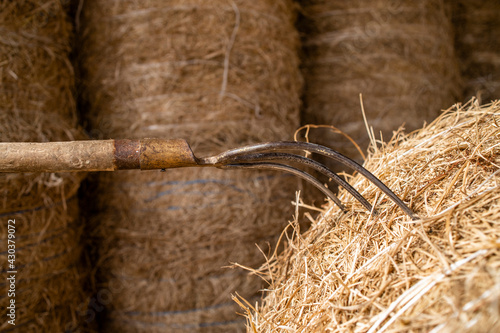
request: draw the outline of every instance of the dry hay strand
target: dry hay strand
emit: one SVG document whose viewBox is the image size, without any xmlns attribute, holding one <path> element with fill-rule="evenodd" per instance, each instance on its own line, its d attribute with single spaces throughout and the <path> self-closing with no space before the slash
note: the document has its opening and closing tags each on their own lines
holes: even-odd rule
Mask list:
<svg viewBox="0 0 500 333">
<path fill-rule="evenodd" d="M 82 46 L 80 58 L 90 131 L 97 138 L 181 137 L 187 139 L 197 156 L 216 153 L 248 143 L 290 139 L 299 121 L 301 80 L 297 50 L 299 42 L 294 25 L 295 16 L 293 3 L 287 0 L 231 1 L 151 1 L 87 1 L 82 10 Z M 113 292 L 102 323 L 105 330 L 148 331 L 155 328 L 213 331 L 244 331 L 244 318 L 235 314 L 238 309 L 231 301 L 230 293 L 237 290 L 251 298 L 262 286 L 260 280 L 223 267 L 236 260 L 259 266 L 262 258 L 255 244 L 265 249 L 276 240 L 283 226 L 282 218 L 288 202 L 297 185 L 294 178 L 273 173 L 225 171 L 206 169 L 171 169 L 164 172 L 123 172 L 99 176 L 94 193 L 98 195 L 96 213 L 91 219 L 92 238 L 98 262 L 97 292 L 116 284 L 120 292 Z"/>
<path fill-rule="evenodd" d="M 408 135 L 401 132 L 381 148 L 372 150 L 365 166 L 414 208 L 421 220 L 413 221 L 398 209 L 370 183 L 357 174 L 349 182 L 377 207 L 379 216 L 370 215 L 344 191 L 339 192 L 349 209 L 344 215 L 335 206 L 328 206 L 305 233 L 300 233 L 295 222 L 289 224 L 295 234 L 287 239 L 286 249 L 281 255 L 268 258 L 269 263 L 253 273 L 263 276 L 269 284 L 267 295 L 261 303 L 252 304 L 236 298 L 248 314 L 248 332 L 491 332 L 500 330 L 500 309 L 497 302 L 500 297 L 500 159 L 499 140 L 500 102 L 481 106 L 474 100 L 463 106 L 458 105 L 448 110 L 427 127 Z"/>
<path fill-rule="evenodd" d="M 301 4 L 304 18 L 298 28 L 303 32 L 304 56 L 303 71 L 305 80 L 304 109 L 303 123 L 332 125 L 351 136 L 365 151 L 370 143 L 359 102 L 359 93 L 363 95 L 367 119 L 377 135 L 381 132 L 388 139 L 403 123 L 409 131 L 422 127 L 424 121 L 430 122 L 439 115 L 439 109 L 447 107 L 456 101 L 461 91 L 458 66 L 455 59 L 450 10 L 443 0 L 407 1 L 380 0 L 374 1 L 363 0 L 347 1 L 303 0 Z M 360 156 L 355 147 L 342 136 L 333 134 L 325 129 L 311 132 L 312 141 L 331 146 L 350 157 L 360 160 Z"/>
<path fill-rule="evenodd" d="M 471 1 L 463 0 L 453 2 L 454 6 L 454 24 L 456 31 L 456 43 L 457 53 L 461 61 L 461 68 L 465 82 L 465 91 L 464 95 L 468 98 L 475 96 L 481 101 L 488 102 L 492 100 L 500 98 L 500 46 L 498 42 L 498 37 L 500 34 L 500 3 L 495 0 L 489 0 Z"/>
<path fill-rule="evenodd" d="M 83 175 L 64 173 L 24 173 L 20 174 L 0 174 L 0 215 L 2 222 L 0 228 L 0 242 L 2 250 L 2 273 L 7 275 L 7 257 L 8 221 L 15 218 L 16 269 L 16 326 L 9 325 L 7 320 L 3 320 L 0 330 L 30 332 L 71 330 L 79 324 L 76 312 L 82 298 L 80 255 L 82 248 L 80 241 L 82 231 L 78 218 L 78 201 L 75 196 Z M 77 129 L 74 97 L 74 75 L 69 60 L 71 27 L 64 9 L 59 1 L 9 1 L 0 3 L 0 140 L 4 142 L 57 141 L 81 139 L 84 133 Z M 1 284 L 0 306 L 5 309 L 9 300 L 7 296 L 8 285 L 5 280 Z"/>
</svg>

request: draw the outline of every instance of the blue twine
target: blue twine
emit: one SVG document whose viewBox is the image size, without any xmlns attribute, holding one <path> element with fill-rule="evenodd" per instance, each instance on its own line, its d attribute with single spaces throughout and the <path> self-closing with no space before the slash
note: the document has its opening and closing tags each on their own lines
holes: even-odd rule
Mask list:
<svg viewBox="0 0 500 333">
<path fill-rule="evenodd" d="M 222 322 L 209 322 L 205 323 L 187 324 L 176 324 L 154 323 L 147 323 L 138 321 L 124 320 L 120 321 L 129 325 L 133 325 L 145 327 L 151 327 L 151 326 L 164 328 L 175 329 L 183 329 L 181 330 L 190 329 L 202 328 L 215 327 L 221 327 L 228 326 L 236 324 L 242 324 L 246 322 L 245 320 L 237 320 Z"/>
<path fill-rule="evenodd" d="M 168 206 L 164 207 L 144 208 L 139 208 L 133 209 L 130 211 L 139 212 L 155 212 L 163 210 L 171 211 L 187 209 L 190 210 L 199 209 L 203 209 L 214 206 L 219 205 L 219 203 L 213 202 L 202 205 L 196 204 L 198 205 L 182 206 Z M 230 204 L 225 203 L 227 204 L 224 205 L 227 207 L 233 206 Z"/>
<path fill-rule="evenodd" d="M 207 279 L 219 279 L 228 276 L 237 276 L 248 275 L 248 273 L 244 271 L 240 271 L 236 272 L 231 272 L 222 274 L 205 276 L 195 279 L 195 281 L 199 281 Z M 146 281 L 151 282 L 151 279 L 146 278 L 142 278 L 130 276 L 122 275 L 113 275 L 115 279 L 116 278 L 121 280 L 130 281 Z M 159 282 L 171 282 L 175 283 L 176 282 L 180 280 L 178 280 L 173 278 L 170 278 L 166 279 L 154 279 L 154 281 Z"/>
<path fill-rule="evenodd" d="M 60 230 L 62 231 L 55 234 L 52 234 L 48 237 L 37 242 L 30 244 L 27 245 L 23 247 L 16 247 L 16 252 L 36 246 L 47 242 L 63 234 L 68 230 L 75 230 L 78 223 L 74 222 L 70 224 L 69 224 L 65 227 L 55 229 L 52 231 L 56 231 Z M 40 235 L 44 232 L 37 232 L 39 233 L 24 234 L 20 236 L 16 235 L 16 239 L 20 239 L 27 238 L 34 236 Z M 4 242 L 7 243 L 7 239 L 0 239 L 0 245 L 3 249 L 4 247 Z M 0 255 L 7 254 L 9 250 L 5 250 L 7 251 L 0 252 Z"/>
<path fill-rule="evenodd" d="M 55 276 L 65 273 L 68 269 L 73 269 L 71 268 L 76 267 L 76 263 L 74 263 L 66 267 L 64 271 L 52 272 L 33 278 L 28 277 L 23 279 L 16 280 L 16 283 L 34 280 L 38 280 L 52 278 Z M 28 288 L 24 289 L 18 289 L 17 288 L 16 293 L 20 293 L 26 290 L 30 290 L 31 289 L 28 285 Z M 7 294 L 3 295 L 0 295 L 0 300 L 1 300 L 7 297 Z M 6 283 L 1 283 L 0 286 L 1 287 L 6 285 Z M 56 255 L 58 256 L 62 255 L 61 253 L 60 255 Z M 53 259 L 55 258 L 50 258 Z"/>
<path fill-rule="evenodd" d="M 67 249 L 62 252 L 49 257 L 43 258 L 42 260 L 43 262 L 47 262 L 58 258 L 64 255 L 65 254 L 71 252 Z M 34 262 L 33 262 L 22 265 L 16 265 L 15 270 L 20 270 L 31 266 L 35 264 Z M 5 273 L 11 269 L 9 269 L 5 268 L 0 271 L 1 273 Z M 6 285 L 6 283 L 0 283 L 0 286 Z M 29 278 L 25 279 L 23 280 L 29 280 Z"/>
<path fill-rule="evenodd" d="M 59 206 L 63 205 L 63 201 L 58 201 L 48 206 L 44 205 L 28 209 L 17 211 L 2 213 L 1 212 L 0 217 L 3 217 L 11 215 L 17 215 L 41 210 L 46 209 L 50 209 Z M 70 202 L 72 200 L 76 199 L 77 195 L 76 194 L 71 197 L 67 198 L 66 202 Z"/>
<path fill-rule="evenodd" d="M 184 194 L 199 194 L 204 196 L 219 193 L 222 191 L 190 191 L 188 190 L 184 191 L 180 191 L 179 188 L 183 188 L 194 185 L 203 184 L 217 184 L 222 185 L 240 193 L 246 192 L 231 183 L 231 182 L 218 180 L 216 179 L 195 179 L 197 180 L 181 181 L 173 181 L 161 183 L 156 182 L 148 183 L 148 186 L 152 186 L 156 185 L 163 186 L 169 186 L 174 185 L 176 188 L 170 190 L 157 192 L 155 196 L 152 197 L 145 200 L 145 202 L 150 202 L 155 200 L 163 196 L 175 194 L 175 195 Z"/>
<path fill-rule="evenodd" d="M 119 320 L 122 322 L 134 325 L 137 325 L 145 327 L 151 326 L 164 328 L 181 329 L 188 329 L 212 327 L 220 327 L 232 325 L 245 323 L 245 320 L 236 320 L 216 322 L 208 322 L 188 324 L 177 324 L 175 323 L 169 324 L 158 322 L 146 322 L 135 320 Z M 185 310 L 171 311 L 150 312 L 146 312 L 132 311 L 124 312 L 125 315 L 133 317 L 134 316 L 147 316 L 162 317 L 179 315 L 206 311 L 219 309 L 224 307 L 233 306 L 236 304 L 234 303 L 224 303 L 201 308 Z"/>
<path fill-rule="evenodd" d="M 181 181 L 149 182 L 146 186 L 175 186 L 175 188 L 169 190 L 157 192 L 155 195 L 150 198 L 144 200 L 144 202 L 150 202 L 167 195 L 177 195 L 182 194 L 186 195 L 191 194 L 205 196 L 223 193 L 225 191 L 210 191 L 188 190 L 180 191 L 179 189 L 194 185 L 203 184 L 218 184 L 226 187 L 239 193 L 246 193 L 255 199 L 255 194 L 251 191 L 243 189 L 235 185 L 233 181 L 210 179 L 195 179 L 197 180 Z M 184 206 L 170 206 L 165 209 L 167 210 L 174 210 L 194 208 L 198 208 L 201 206 L 197 205 L 188 207 Z M 265 180 L 277 178 L 276 176 L 270 175 L 254 177 L 253 180 L 259 182 Z M 289 175 L 280 175 L 279 178 L 288 177 L 292 177 Z"/>
<path fill-rule="evenodd" d="M 147 315 L 159 317 L 164 316 L 168 316 L 182 314 L 196 313 L 199 312 L 206 311 L 223 308 L 224 307 L 232 306 L 236 303 L 225 303 L 213 305 L 207 307 L 191 309 L 186 310 L 164 311 L 151 312 L 129 311 L 123 313 L 129 316 L 134 316 Z"/>
</svg>

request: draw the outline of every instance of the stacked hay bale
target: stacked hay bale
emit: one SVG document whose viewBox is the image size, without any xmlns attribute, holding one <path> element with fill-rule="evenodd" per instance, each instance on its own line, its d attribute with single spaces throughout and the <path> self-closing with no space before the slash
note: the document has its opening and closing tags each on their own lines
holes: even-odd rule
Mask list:
<svg viewBox="0 0 500 333">
<path fill-rule="evenodd" d="M 245 144 L 264 141 L 290 139 L 298 125 L 301 82 L 297 53 L 298 37 L 294 27 L 295 16 L 292 2 L 287 0 L 231 1 L 114 1 L 85 2 L 82 12 L 82 38 L 81 59 L 88 119 L 94 138 L 134 138 L 151 137 L 187 139 L 197 156 L 216 153 Z M 91 229 L 98 262 L 97 291 L 110 290 L 102 328 L 109 331 L 162 331 L 175 329 L 179 331 L 238 331 L 244 328 L 244 319 L 236 314 L 237 308 L 230 298 L 230 293 L 236 291 L 251 297 L 261 288 L 261 281 L 242 272 L 221 268 L 237 261 L 251 266 L 261 264 L 263 258 L 255 244 L 265 250 L 268 243 L 273 243 L 286 222 L 283 218 L 297 185 L 294 178 L 278 174 L 200 169 L 180 169 L 161 172 L 124 172 L 100 175 L 94 198 L 98 204 Z"/>
<path fill-rule="evenodd" d="M 465 81 L 465 95 L 467 99 L 471 96 L 475 96 L 485 102 L 500 98 L 500 45 L 497 38 L 500 34 L 500 3 L 495 0 L 482 0 L 478 1 L 462 0 L 460 1 L 454 1 L 454 16 L 456 31 L 456 41 L 457 53 L 461 60 L 461 68 Z"/>
<path fill-rule="evenodd" d="M 82 174 L 56 173 L 25 173 L 21 174 L 0 174 L 0 235 L 2 274 L 0 304 L 3 316 L 0 328 L 1 332 L 72 332 L 78 325 L 79 316 L 76 309 L 86 308 L 82 298 L 83 291 L 79 265 L 82 246 L 80 241 L 82 230 L 78 215 L 78 202 L 76 194 L 82 179 Z M 27 1 L 0 2 L 0 141 L 5 142 L 40 142 L 82 139 L 82 132 L 77 130 L 74 97 L 74 75 L 68 59 L 72 27 L 60 1 Z M 12 300 L 16 301 L 15 326 L 7 321 L 13 318 L 5 316 L 5 310 Z M 15 292 L 6 278 L 15 275 Z"/>
<path fill-rule="evenodd" d="M 362 177 L 355 176 L 350 182 L 378 208 L 380 216 L 371 216 L 341 191 L 340 195 L 350 206 L 350 212 L 343 214 L 334 207 L 328 207 L 305 234 L 296 234 L 282 256 L 270 258 L 269 264 L 260 271 L 271 284 L 263 304 L 251 310 L 250 305 L 242 303 L 248 312 L 250 332 L 280 332 L 285 331 L 317 332 L 324 331 L 347 332 L 430 332 L 497 332 L 500 328 L 500 311 L 498 304 L 500 293 L 500 227 L 498 223 L 500 212 L 500 152 L 498 147 L 500 111 L 500 102 L 483 106 L 473 103 L 448 111 L 427 127 L 409 136 L 401 133 L 380 150 L 373 151 L 364 165 L 413 207 L 421 219 L 413 222 Z"/>
<path fill-rule="evenodd" d="M 407 131 L 420 128 L 424 122 L 432 120 L 439 115 L 439 110 L 453 104 L 461 92 L 458 66 L 455 59 L 450 10 L 443 0 L 427 0 L 423 1 L 365 0 L 346 1 L 338 0 L 301 0 L 304 17 L 299 27 L 303 34 L 304 54 L 303 70 L 305 81 L 304 109 L 303 124 L 330 124 L 353 138 L 365 152 L 370 142 L 361 110 L 359 94 L 362 94 L 367 120 L 377 138 L 381 132 L 386 139 L 405 122 Z M 328 130 L 315 130 L 310 133 L 310 140 L 330 146 L 351 157 L 360 160 L 360 154 L 352 143 L 341 135 L 332 133 Z"/>
</svg>

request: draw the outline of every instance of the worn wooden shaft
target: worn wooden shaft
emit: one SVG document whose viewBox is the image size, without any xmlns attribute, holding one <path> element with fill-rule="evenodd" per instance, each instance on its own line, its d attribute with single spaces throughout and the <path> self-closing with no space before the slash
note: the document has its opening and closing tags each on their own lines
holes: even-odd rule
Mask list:
<svg viewBox="0 0 500 333">
<path fill-rule="evenodd" d="M 165 140 L 161 139 L 142 139 L 140 140 L 103 140 L 36 143 L 0 143 L 0 172 L 57 172 L 80 171 L 111 171 L 123 169 L 138 169 L 145 170 L 197 166 L 197 160 L 187 142 L 182 139 Z"/>
</svg>

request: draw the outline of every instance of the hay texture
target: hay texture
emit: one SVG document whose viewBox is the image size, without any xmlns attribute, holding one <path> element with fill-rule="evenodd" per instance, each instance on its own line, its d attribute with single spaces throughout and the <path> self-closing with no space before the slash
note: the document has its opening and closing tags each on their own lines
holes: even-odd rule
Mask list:
<svg viewBox="0 0 500 333">
<path fill-rule="evenodd" d="M 447 107 L 456 101 L 461 92 L 458 64 L 455 58 L 450 10 L 443 0 L 406 1 L 380 0 L 375 1 L 363 0 L 348 1 L 336 0 L 302 0 L 301 4 L 303 15 L 299 28 L 303 36 L 303 69 L 305 84 L 303 123 L 332 125 L 350 136 L 366 151 L 369 141 L 360 107 L 359 94 L 363 94 L 366 116 L 376 135 L 380 133 L 387 139 L 403 124 L 409 131 L 422 127 L 424 121 L 430 122 L 439 115 L 439 110 Z M 360 160 L 356 147 L 342 136 L 333 134 L 327 130 L 316 130 L 311 133 L 311 140 L 334 148 L 350 157 Z"/>
<path fill-rule="evenodd" d="M 474 95 L 485 103 L 500 98 L 500 44 L 497 39 L 500 34 L 500 2 L 493 0 L 489 0 L 471 1 L 464 0 L 460 1 L 454 1 L 454 24 L 456 31 L 456 43 L 457 53 L 461 61 L 461 68 L 465 83 L 464 90 L 464 94 L 467 99 Z"/>
<path fill-rule="evenodd" d="M 25 173 L 21 174 L 0 174 L 0 236 L 2 277 L 8 272 L 7 259 L 8 220 L 15 219 L 16 271 L 16 326 L 8 325 L 5 310 L 9 301 L 7 294 L 8 286 L 4 277 L 0 284 L 0 304 L 4 318 L 0 327 L 1 332 L 52 332 L 71 331 L 77 327 L 80 318 L 77 314 L 77 308 L 82 304 L 83 290 L 80 278 L 80 258 L 82 247 L 80 240 L 82 229 L 78 217 L 78 201 L 75 194 L 84 175 L 64 173 Z M 60 1 L 2 1 L 0 8 L 0 141 L 5 142 L 37 142 L 75 140 L 83 138 L 83 132 L 77 129 L 74 96 L 74 74 L 68 59 L 72 26 Z"/>
<path fill-rule="evenodd" d="M 84 88 L 90 132 L 97 138 L 139 138 L 143 137 L 186 138 L 197 156 L 217 153 L 246 144 L 265 141 L 290 139 L 299 122 L 301 79 L 298 61 L 298 35 L 294 28 L 295 13 L 292 1 L 251 1 L 87 1 L 82 9 L 82 39 L 81 58 Z M 235 261 L 260 266 L 262 258 L 255 244 L 265 249 L 277 239 L 284 223 L 283 219 L 297 185 L 295 178 L 273 173 L 224 171 L 208 169 L 177 169 L 164 172 L 124 172 L 100 175 L 95 190 L 97 206 L 91 219 L 93 243 L 97 260 L 96 291 L 116 289 L 106 306 L 102 324 L 103 330 L 131 332 L 175 331 L 232 332 L 244 330 L 244 318 L 236 314 L 237 309 L 229 294 L 237 290 L 251 297 L 261 288 L 261 281 L 242 272 L 221 268 Z"/>
<path fill-rule="evenodd" d="M 381 148 L 373 150 L 365 165 L 413 208 L 421 219 L 413 222 L 362 177 L 354 176 L 349 182 L 380 210 L 378 216 L 370 216 L 342 190 L 339 195 L 351 209 L 343 215 L 336 207 L 328 206 L 305 233 L 300 233 L 295 222 L 289 224 L 295 235 L 288 238 L 285 253 L 269 258 L 269 263 L 256 273 L 264 277 L 269 284 L 267 297 L 258 305 L 238 299 L 248 314 L 248 332 L 497 332 L 500 327 L 500 309 L 498 303 L 500 295 L 500 227 L 499 222 L 500 206 L 499 139 L 500 102 L 481 106 L 474 101 L 466 105 L 450 109 L 428 126 L 410 135 L 400 133 Z"/>
<path fill-rule="evenodd" d="M 298 61 L 297 53 L 298 37 L 293 27 L 295 17 L 292 2 L 284 0 L 274 2 L 262 0 L 249 3 L 220 0 L 216 1 L 151 1 L 139 3 L 131 1 L 101 1 L 84 9 L 83 21 L 88 29 L 84 30 L 85 46 L 82 50 L 87 89 L 92 98 L 87 98 L 94 136 L 129 137 L 187 137 L 197 153 L 212 153 L 216 150 L 238 144 L 271 140 L 281 137 L 291 137 L 290 129 L 294 130 L 298 122 L 299 95 L 302 84 L 301 76 L 297 73 Z"/>
</svg>

